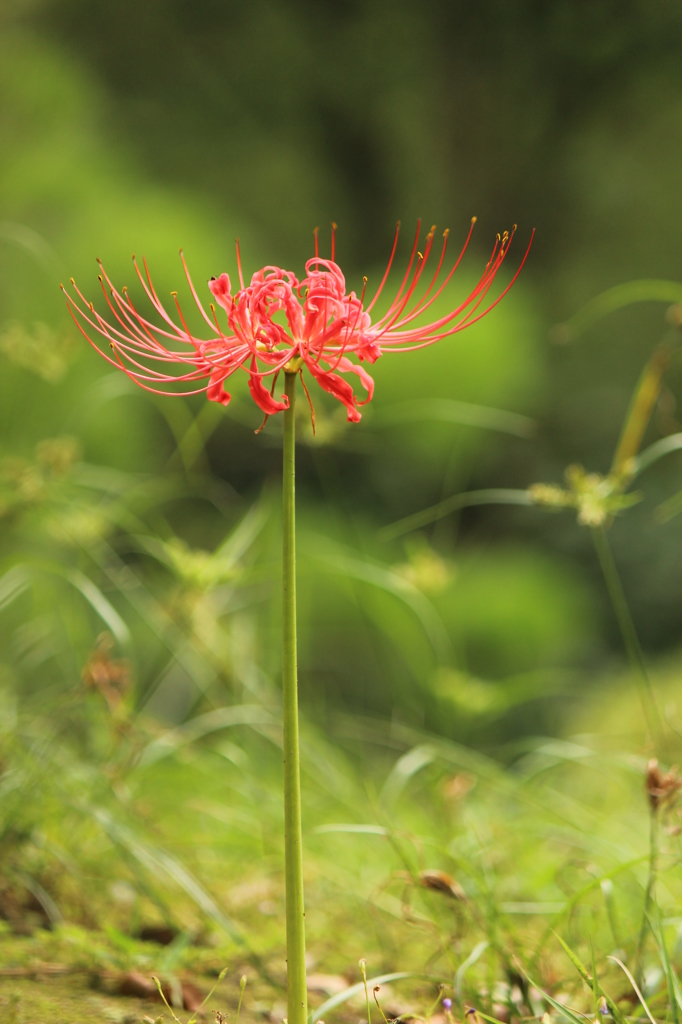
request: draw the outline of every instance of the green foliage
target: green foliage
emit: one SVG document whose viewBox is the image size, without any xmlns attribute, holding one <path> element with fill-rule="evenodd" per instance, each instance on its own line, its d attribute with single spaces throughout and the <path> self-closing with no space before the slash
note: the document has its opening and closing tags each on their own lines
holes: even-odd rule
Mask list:
<svg viewBox="0 0 682 1024">
<path fill-rule="evenodd" d="M 680 529 L 678 313 L 655 304 L 679 301 L 680 60 L 682 23 L 674 5 L 587 3 L 446 5 L 358 5 L 165 3 L 94 5 L 77 0 L 13 0 L 0 13 L 0 959 L 11 969 L 52 961 L 101 980 L 131 970 L 175 981 L 187 970 L 211 983 L 230 962 L 234 1013 L 240 974 L 247 1017 L 278 1016 L 283 976 L 279 636 L 278 423 L 253 437 L 260 420 L 238 379 L 228 412 L 201 401 L 154 399 L 91 354 L 64 310 L 57 283 L 74 275 L 87 296 L 101 304 L 95 257 L 136 297 L 130 254 L 145 252 L 161 295 L 178 286 L 184 313 L 193 317 L 177 251 L 183 245 L 199 291 L 211 273 L 236 271 L 231 238 L 239 232 L 247 269 L 278 260 L 301 272 L 315 224 L 339 220 L 339 253 L 351 287 L 379 282 L 397 215 L 404 219 L 398 268 L 417 212 L 451 221 L 453 244 L 473 213 L 482 214 L 471 251 L 435 312 L 451 307 L 483 267 L 494 231 L 521 222 L 512 258 L 536 223 L 539 234 L 521 278 L 497 310 L 463 334 L 412 356 L 385 357 L 374 366 L 378 392 L 358 428 L 316 395 L 317 438 L 301 408 L 299 460 L 300 644 L 308 922 L 314 973 L 336 977 L 336 990 L 314 992 L 315 1014 L 358 1020 L 361 955 L 387 1016 L 414 1011 L 451 1024 L 473 1004 L 486 1021 L 556 1014 L 582 1022 L 606 992 L 613 1018 L 641 1016 L 623 961 L 655 1020 L 677 1022 L 680 1000 L 678 809 L 667 807 L 652 884 L 642 783 L 647 755 L 636 697 L 612 661 L 611 614 L 580 524 L 607 527 L 624 588 L 650 647 L 678 643 Z M 77 1015 L 61 981 L 31 1009 L 23 977 L 0 1013 L 18 1020 Z M 670 762 L 677 748 L 675 661 L 662 685 Z M 138 937 L 147 923 L 170 925 L 177 937 L 165 950 Z M 455 1000 L 454 1017 L 440 1014 L 437 985 Z M 112 997 L 87 1004 L 89 1017 L 109 1011 Z"/>
</svg>

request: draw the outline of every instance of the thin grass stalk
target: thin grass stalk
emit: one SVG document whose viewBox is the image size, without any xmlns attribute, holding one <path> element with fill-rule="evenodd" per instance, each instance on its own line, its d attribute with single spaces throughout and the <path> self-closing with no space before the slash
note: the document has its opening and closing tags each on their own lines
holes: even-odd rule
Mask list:
<svg viewBox="0 0 682 1024">
<path fill-rule="evenodd" d="M 656 747 L 662 743 L 664 736 L 662 722 L 640 644 L 607 536 L 605 528 L 601 525 L 590 529 L 613 609 L 617 619 L 632 670 L 639 683 L 639 689 L 650 743 Z"/>
<path fill-rule="evenodd" d="M 285 391 L 290 405 L 284 412 L 283 473 L 283 721 L 285 832 L 286 930 L 288 995 L 288 1024 L 307 1024 L 307 989 L 306 982 L 301 807 L 299 728 L 298 715 L 296 607 L 295 500 L 295 396 L 296 374 L 287 372 L 285 376 Z"/>
<path fill-rule="evenodd" d="M 641 986 L 644 972 L 643 957 L 645 944 L 650 925 L 650 916 L 655 900 L 655 896 L 658 862 L 658 815 L 656 807 L 652 807 L 650 811 L 650 838 L 649 867 L 645 893 L 643 912 L 636 952 L 636 979 Z"/>
</svg>

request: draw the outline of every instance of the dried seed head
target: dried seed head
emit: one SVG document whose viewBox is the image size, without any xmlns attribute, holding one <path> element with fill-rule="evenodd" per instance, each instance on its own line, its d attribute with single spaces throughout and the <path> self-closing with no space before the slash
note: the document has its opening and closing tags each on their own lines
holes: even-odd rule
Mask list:
<svg viewBox="0 0 682 1024">
<path fill-rule="evenodd" d="M 459 883 L 446 873 L 440 870 L 428 869 L 419 873 L 418 877 L 420 885 L 425 888 L 442 893 L 450 897 L 458 900 L 464 902 L 466 901 L 466 895 Z"/>
<path fill-rule="evenodd" d="M 660 806 L 671 801 L 682 786 L 682 781 L 679 777 L 677 766 L 673 766 L 668 772 L 663 772 L 656 758 L 650 760 L 647 767 L 645 787 L 652 811 L 656 812 Z"/>
</svg>

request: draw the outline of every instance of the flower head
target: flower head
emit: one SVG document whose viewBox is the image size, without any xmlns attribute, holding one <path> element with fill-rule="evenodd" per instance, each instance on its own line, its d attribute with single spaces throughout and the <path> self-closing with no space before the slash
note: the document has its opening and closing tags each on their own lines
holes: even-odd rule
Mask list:
<svg viewBox="0 0 682 1024">
<path fill-rule="evenodd" d="M 386 352 L 408 351 L 430 345 L 471 325 L 492 309 L 508 291 L 519 272 L 496 299 L 488 302 L 488 293 L 507 254 L 514 232 L 498 235 L 490 257 L 474 290 L 448 313 L 426 323 L 424 317 L 454 275 L 471 238 L 475 217 L 463 247 L 451 269 L 441 277 L 448 243 L 446 230 L 434 274 L 425 278 L 425 269 L 434 244 L 435 227 L 427 233 L 423 252 L 418 251 L 420 228 L 418 224 L 409 262 L 397 292 L 385 313 L 373 322 L 371 313 L 387 282 L 397 249 L 398 225 L 388 265 L 374 297 L 365 304 L 366 278 L 360 295 L 347 290 L 345 278 L 334 258 L 334 233 L 330 260 L 320 257 L 315 233 L 315 256 L 305 264 L 305 276 L 299 281 L 293 273 L 271 265 L 254 273 L 249 284 L 245 285 L 237 242 L 238 290 L 225 272 L 207 282 L 213 297 L 208 314 L 199 298 L 181 251 L 181 256 L 190 291 L 207 328 L 203 338 L 190 331 L 174 291 L 175 317 L 170 315 L 157 296 L 145 260 L 143 273 L 133 256 L 134 268 L 158 321 L 137 310 L 126 288 L 117 289 L 101 266 L 100 282 L 110 315 L 104 319 L 71 279 L 75 295 L 64 291 L 71 314 L 84 335 L 100 353 L 142 387 L 150 391 L 186 395 L 205 391 L 208 399 L 226 405 L 231 401 L 224 384 L 239 368 L 247 372 L 250 395 L 267 417 L 289 407 L 286 395 L 275 398 L 275 385 L 279 371 L 306 373 L 346 407 L 348 421 L 360 421 L 360 407 L 371 400 L 375 382 L 361 363 L 373 363 Z M 358 398 L 347 375 L 355 375 L 366 396 Z"/>
</svg>

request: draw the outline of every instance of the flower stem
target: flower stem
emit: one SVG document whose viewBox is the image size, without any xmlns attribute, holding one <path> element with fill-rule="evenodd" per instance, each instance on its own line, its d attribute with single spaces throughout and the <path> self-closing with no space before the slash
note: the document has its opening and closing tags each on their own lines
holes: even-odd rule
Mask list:
<svg viewBox="0 0 682 1024">
<path fill-rule="evenodd" d="M 638 681 L 644 717 L 650 742 L 655 746 L 660 745 L 663 740 L 663 726 L 652 685 L 647 670 L 643 654 L 604 526 L 596 526 L 591 531 L 599 561 L 633 673 Z"/>
<path fill-rule="evenodd" d="M 655 894 L 658 860 L 658 817 L 656 808 L 652 808 L 650 812 L 650 840 L 649 871 L 646 885 L 642 920 L 638 939 L 636 955 L 636 976 L 640 985 L 643 977 L 643 952 L 649 926 L 649 917 L 655 898 Z"/>
<path fill-rule="evenodd" d="M 289 407 L 284 412 L 283 477 L 283 732 L 284 754 L 285 846 L 287 974 L 288 980 L 288 1024 L 307 1024 L 307 1003 L 302 856 L 301 799 L 297 673 L 295 516 L 295 396 L 296 374 L 286 372 L 285 377 L 285 392 L 289 400 Z"/>
</svg>

